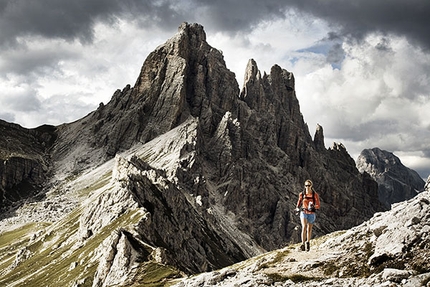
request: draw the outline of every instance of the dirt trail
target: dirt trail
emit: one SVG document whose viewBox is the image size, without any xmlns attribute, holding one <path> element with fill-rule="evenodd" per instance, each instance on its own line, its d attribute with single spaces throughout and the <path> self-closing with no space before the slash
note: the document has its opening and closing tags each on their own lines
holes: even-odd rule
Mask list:
<svg viewBox="0 0 430 287">
<path fill-rule="evenodd" d="M 321 267 L 325 261 L 337 259 L 342 253 L 341 251 L 324 249 L 315 241 L 311 243 L 311 251 L 300 251 L 300 244 L 292 245 L 279 250 L 278 255 L 279 260 L 274 260 L 274 266 L 265 269 L 263 273 L 270 274 L 276 274 L 285 277 L 291 277 L 296 275 L 315 278 L 330 278 L 331 276 L 325 275 L 323 270 L 317 267 Z"/>
</svg>

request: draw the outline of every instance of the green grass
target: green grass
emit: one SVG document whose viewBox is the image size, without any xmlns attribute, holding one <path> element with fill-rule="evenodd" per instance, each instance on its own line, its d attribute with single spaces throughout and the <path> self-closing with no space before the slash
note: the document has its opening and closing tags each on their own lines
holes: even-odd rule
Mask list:
<svg viewBox="0 0 430 287">
<path fill-rule="evenodd" d="M 79 220 L 82 213 L 82 207 L 78 207 L 60 221 L 54 224 L 34 223 L 26 225 L 11 231 L 0 233 L 0 271 L 8 270 L 4 273 L 0 272 L 0 286 L 7 286 L 11 284 L 18 284 L 17 286 L 45 287 L 54 286 L 66 287 L 81 279 L 86 279 L 81 287 L 92 286 L 94 277 L 98 264 L 94 257 L 94 252 L 101 244 L 107 238 L 115 232 L 137 224 L 143 217 L 140 209 L 128 210 L 108 225 L 98 231 L 77 248 L 76 241 L 72 238 L 77 234 L 80 225 Z M 140 262 L 137 273 L 131 286 L 169 286 L 174 279 L 181 277 L 180 272 L 174 268 L 150 261 L 146 262 Z M 112 173 L 108 172 L 95 182 L 77 192 L 78 196 L 87 196 L 94 191 L 102 189 L 109 184 Z M 13 269 L 8 269 L 15 260 L 18 251 L 25 248 L 31 252 L 31 256 Z M 30 242 L 31 235 L 39 231 L 38 238 Z M 69 270 L 72 263 L 77 264 L 75 268 Z M 148 246 L 148 254 L 153 251 Z"/>
<path fill-rule="evenodd" d="M 274 257 L 270 260 L 264 263 L 259 266 L 259 269 L 262 269 L 274 267 L 281 262 L 290 254 L 290 250 L 286 249 L 285 250 L 279 251 L 272 251 L 272 253 L 275 252 Z"/>
<path fill-rule="evenodd" d="M 69 246 L 63 246 L 57 249 L 66 239 L 76 232 L 79 225 L 78 220 L 80 212 L 74 211 L 67 218 L 59 223 L 55 231 L 48 231 L 49 233 L 42 234 L 39 238 L 32 242 L 27 241 L 26 248 L 32 252 L 31 257 L 20 264 L 14 269 L 2 278 L 0 276 L 0 285 L 14 282 L 24 278 L 29 275 L 34 277 L 35 272 L 42 276 L 47 272 L 39 272 L 59 261 L 60 255 L 66 251 Z M 19 285 L 24 286 L 50 286 L 48 281 L 48 285 L 39 284 L 41 285 L 32 284 L 30 280 L 27 280 Z M 52 241 L 48 241 L 47 239 L 52 239 Z M 45 250 L 43 246 L 47 246 Z"/>
<path fill-rule="evenodd" d="M 280 262 L 284 260 L 290 253 L 290 250 L 286 249 L 287 250 L 279 251 L 277 252 L 275 257 L 274 258 L 271 262 L 271 264 L 275 265 Z"/>
<path fill-rule="evenodd" d="M 25 278 L 25 282 L 21 283 L 20 286 L 68 286 L 79 279 L 86 278 L 84 286 L 91 286 L 92 282 L 97 266 L 98 265 L 91 261 L 93 252 L 112 232 L 116 232 L 119 228 L 135 224 L 140 220 L 140 216 L 135 216 L 140 211 L 136 210 L 127 212 L 87 240 L 83 246 L 71 252 L 71 243 L 66 243 L 68 238 L 77 233 L 79 226 L 79 218 L 80 214 L 79 210 L 75 210 L 64 220 L 58 224 L 57 229 L 51 231 L 32 243 L 27 245 L 27 249 L 32 250 L 32 256 L 3 277 L 0 277 L 0 285 L 6 284 L 10 284 L 19 280 Z M 78 262 L 77 267 L 69 271 L 69 267 L 73 262 Z M 5 234 L 6 238 L 10 238 L 13 234 Z M 67 256 L 63 256 L 69 253 L 71 253 Z"/>
<path fill-rule="evenodd" d="M 11 231 L 5 232 L 0 234 L 0 251 L 3 251 L 4 247 L 9 249 L 10 245 L 13 241 L 14 244 L 19 244 L 24 241 L 28 241 L 31 233 L 34 229 L 35 223 L 31 223 L 20 227 L 15 229 Z"/>
<path fill-rule="evenodd" d="M 91 185 L 86 187 L 82 189 L 79 193 L 80 196 L 87 196 L 92 192 L 102 188 L 108 184 L 109 184 L 110 180 L 112 176 L 112 171 L 110 171 L 105 174 L 99 179 Z"/>
<path fill-rule="evenodd" d="M 330 262 L 324 264 L 323 268 L 323 272 L 325 276 L 328 276 L 333 274 L 340 269 L 339 268 L 339 267 L 335 264 L 330 261 Z"/>
<path fill-rule="evenodd" d="M 157 287 L 162 287 L 170 285 L 170 280 L 181 277 L 180 272 L 176 269 L 172 267 L 163 265 L 153 262 L 149 262 L 145 264 L 142 264 L 140 270 L 139 268 L 137 276 L 131 281 L 135 282 L 131 285 L 134 286 Z"/>
<path fill-rule="evenodd" d="M 31 223 L 1 234 L 0 235 L 0 270 L 4 270 L 10 266 L 15 259 L 17 253 L 23 248 L 27 247 L 30 241 L 31 235 L 35 233 L 39 229 L 49 226 L 49 223 Z"/>
</svg>

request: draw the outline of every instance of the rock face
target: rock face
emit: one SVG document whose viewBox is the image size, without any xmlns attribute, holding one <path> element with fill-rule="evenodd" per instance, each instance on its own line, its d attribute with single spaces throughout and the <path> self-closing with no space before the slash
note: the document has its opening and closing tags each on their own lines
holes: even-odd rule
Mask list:
<svg viewBox="0 0 430 287">
<path fill-rule="evenodd" d="M 136 268 L 147 268 L 147 261 L 155 258 L 164 265 L 170 265 L 187 274 L 216 269 L 299 240 L 300 220 L 293 212 L 305 179 L 312 179 L 321 199 L 321 209 L 318 213 L 314 231 L 315 236 L 358 225 L 386 208 L 377 200 L 378 185 L 367 173 L 361 174 L 344 146 L 336 142 L 330 149 L 325 149 L 323 129 L 318 126 L 313 140 L 301 114 L 296 94 L 293 74 L 275 64 L 268 74 L 262 74 L 254 60 L 250 60 L 246 68 L 244 87 L 240 93 L 234 74 L 226 68 L 222 53 L 208 45 L 202 25 L 183 23 L 176 35 L 148 56 L 134 85 L 115 92 L 110 102 L 78 121 L 53 128 L 54 142 L 49 142 L 38 154 L 47 153 L 47 165 L 51 176 L 45 186 L 48 194 L 71 194 L 77 198 L 86 198 L 65 220 L 71 221 L 67 243 L 52 243 L 52 254 L 58 254 L 58 249 L 67 247 L 66 255 L 78 257 L 79 265 L 66 265 L 79 269 L 85 262 L 90 268 L 81 268 L 87 277 L 74 278 L 78 283 L 86 278 L 96 286 L 106 286 L 120 282 L 124 278 L 132 278 Z M 45 237 L 54 238 L 65 236 L 54 226 Z M 7 275 L 0 283 L 10 283 Z M 97 252 L 87 249 L 96 245 Z M 75 255 L 82 248 L 86 253 Z"/>
<path fill-rule="evenodd" d="M 378 192 L 379 200 L 387 206 L 389 206 L 393 203 L 395 203 L 409 199 L 417 195 L 417 193 L 423 190 L 425 183 L 418 173 L 408 168 L 402 164 L 399 158 L 392 153 L 378 148 L 371 149 L 366 149 L 362 151 L 357 160 L 357 168 L 362 172 L 366 172 L 374 178 L 378 184 Z"/>
<path fill-rule="evenodd" d="M 49 169 L 50 165 L 49 150 L 56 138 L 56 129 L 52 126 L 42 126 L 35 129 L 25 129 L 18 125 L 5 122 L 0 119 L 0 129 L 1 133 L 0 148 L 0 219 L 2 213 L 16 202 L 30 198 L 34 196 L 40 191 L 48 176 Z"/>
<path fill-rule="evenodd" d="M 56 144 L 53 151 L 53 158 L 60 163 L 57 167 L 62 170 L 67 167 L 66 172 L 86 168 L 90 165 L 96 165 L 110 158 L 114 157 L 116 153 L 129 149 L 135 143 L 145 143 L 177 126 L 187 120 L 191 116 L 201 118 L 199 127 L 204 134 L 212 134 L 226 111 L 236 110 L 235 106 L 239 89 L 233 73 L 227 69 L 221 53 L 207 44 L 206 35 L 202 26 L 195 24 L 183 24 L 176 35 L 149 55 L 145 61 L 134 87 L 126 86 L 122 91 L 117 89 L 108 105 L 100 104 L 99 108 L 84 118 L 74 123 L 60 126 L 60 139 Z M 82 156 L 83 149 L 86 155 Z"/>
</svg>

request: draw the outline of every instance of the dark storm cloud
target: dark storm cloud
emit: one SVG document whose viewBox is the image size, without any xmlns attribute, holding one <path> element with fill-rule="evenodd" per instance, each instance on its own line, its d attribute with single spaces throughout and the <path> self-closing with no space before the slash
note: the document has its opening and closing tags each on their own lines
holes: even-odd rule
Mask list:
<svg viewBox="0 0 430 287">
<path fill-rule="evenodd" d="M 333 30 L 342 35 L 346 35 L 359 39 L 370 32 L 392 33 L 406 36 L 413 42 L 420 44 L 426 49 L 430 49 L 430 38 L 427 33 L 427 29 L 430 25 L 430 1 L 424 0 L 382 0 L 376 1 L 372 0 L 350 1 L 339 0 L 325 1 L 303 0 L 269 0 L 265 1 L 257 0 L 238 1 L 232 0 L 194 0 L 184 1 L 162 0 L 155 1 L 149 0 L 142 1 L 136 0 L 41 0 L 35 1 L 19 0 L 0 0 L 0 44 L 15 43 L 18 36 L 37 35 L 48 38 L 61 38 L 69 40 L 78 39 L 82 42 L 91 42 L 93 38 L 93 26 L 98 21 L 115 23 L 116 19 L 123 18 L 131 19 L 149 27 L 155 26 L 167 29 L 174 29 L 183 21 L 192 22 L 199 21 L 209 29 L 215 29 L 233 33 L 247 30 L 262 21 L 270 21 L 288 17 L 287 10 L 293 8 L 304 13 L 305 18 L 311 14 L 322 19 L 333 25 Z"/>
<path fill-rule="evenodd" d="M 109 0 L 39 0 L 35 1 L 19 0 L 0 0 L 0 44 L 16 45 L 19 37 L 32 35 L 39 36 L 46 38 L 59 38 L 71 41 L 77 39 L 84 43 L 91 43 L 94 35 L 94 24 L 99 21 L 114 24 L 118 18 L 126 17 L 155 24 L 168 23 L 170 19 L 175 19 L 177 14 L 172 7 L 167 1 Z"/>
<path fill-rule="evenodd" d="M 120 18 L 135 21 L 146 28 L 157 27 L 165 29 L 175 29 L 184 21 L 191 22 L 198 21 L 207 23 L 211 28 L 228 32 L 234 32 L 248 30 L 253 25 L 263 20 L 267 20 L 279 17 L 284 17 L 285 4 L 280 4 L 277 0 L 265 1 L 254 0 L 246 2 L 236 1 L 202 1 L 192 0 L 188 1 L 162 0 L 157 1 L 149 0 L 142 1 L 136 0 L 40 0 L 33 1 L 20 0 L 0 0 L 0 44 L 16 45 L 19 37 L 32 35 L 41 36 L 45 38 L 59 38 L 69 40 L 77 39 L 84 43 L 91 43 L 94 35 L 93 27 L 98 21 L 114 24 Z"/>
<path fill-rule="evenodd" d="M 80 56 L 72 51 L 53 46 L 42 49 L 26 49 L 25 47 L 17 50 L 11 50 L 3 53 L 3 58 L 0 62 L 0 77 L 6 77 L 10 73 L 22 75 L 29 77 L 27 80 L 33 80 L 32 76 L 37 77 L 47 73 L 51 73 L 58 67 L 58 63 L 62 60 L 71 60 L 76 59 Z"/>
<path fill-rule="evenodd" d="M 303 11 L 325 20 L 332 24 L 340 26 L 341 31 L 344 35 L 359 39 L 371 32 L 392 33 L 401 36 L 405 36 L 412 42 L 418 44 L 427 50 L 430 49 L 430 38 L 427 30 L 430 25 L 430 1 L 426 0 L 380 0 L 376 1 L 372 0 L 348 1 L 339 0 L 327 1 L 299 0 L 290 0 L 290 4 Z"/>
<path fill-rule="evenodd" d="M 238 1 L 232 0 L 206 0 L 202 1 L 194 0 L 196 6 L 209 12 L 204 16 L 209 18 L 207 21 L 217 29 L 228 32 L 248 31 L 255 25 L 262 21 L 269 21 L 287 17 L 286 16 L 285 12 L 288 8 L 288 1 L 284 2 L 277 0 L 268 0 L 264 1 L 258 0 Z"/>
<path fill-rule="evenodd" d="M 68 40 L 79 39 L 83 42 L 91 41 L 92 37 L 92 26 L 95 20 L 98 16 L 109 15 L 110 10 L 112 9 L 111 5 L 93 5 L 94 1 L 67 1 L 45 0 L 34 1 L 16 0 L 2 0 L 0 7 L 0 44 L 16 44 L 17 38 L 21 36 L 35 35 L 50 38 L 62 38 Z"/>
</svg>

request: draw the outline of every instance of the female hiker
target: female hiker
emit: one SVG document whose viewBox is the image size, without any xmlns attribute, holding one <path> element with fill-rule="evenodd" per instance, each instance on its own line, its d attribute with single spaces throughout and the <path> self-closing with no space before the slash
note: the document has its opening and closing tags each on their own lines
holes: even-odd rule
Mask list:
<svg viewBox="0 0 430 287">
<path fill-rule="evenodd" d="M 302 227 L 301 240 L 302 238 L 302 244 L 299 248 L 303 251 L 310 251 L 310 243 L 312 232 L 312 228 L 316 217 L 315 213 L 320 207 L 320 202 L 318 194 L 314 190 L 312 181 L 308 179 L 305 182 L 305 189 L 299 195 L 296 211 L 300 212 L 300 216 Z"/>
</svg>

